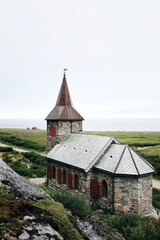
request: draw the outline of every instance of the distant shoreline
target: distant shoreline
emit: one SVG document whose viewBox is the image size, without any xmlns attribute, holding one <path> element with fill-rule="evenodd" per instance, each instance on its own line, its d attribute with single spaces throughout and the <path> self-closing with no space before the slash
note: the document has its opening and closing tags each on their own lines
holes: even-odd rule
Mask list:
<svg viewBox="0 0 160 240">
<path fill-rule="evenodd" d="M 153 131 L 160 132 L 160 118 L 107 118 L 87 118 L 83 123 L 83 130 L 86 131 Z M 32 127 L 36 127 L 39 129 L 45 130 L 46 128 L 46 121 L 42 119 L 0 119 L 0 128 L 14 128 L 21 129 L 19 128 L 25 129 L 29 128 L 32 129 Z"/>
</svg>

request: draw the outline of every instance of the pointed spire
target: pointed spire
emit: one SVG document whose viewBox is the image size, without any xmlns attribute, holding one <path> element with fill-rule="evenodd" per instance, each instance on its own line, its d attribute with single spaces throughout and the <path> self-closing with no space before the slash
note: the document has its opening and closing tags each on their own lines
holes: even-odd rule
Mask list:
<svg viewBox="0 0 160 240">
<path fill-rule="evenodd" d="M 59 93 L 57 100 L 56 105 L 54 108 L 47 117 L 46 120 L 84 120 L 82 116 L 76 111 L 72 105 L 71 99 L 67 83 L 66 78 L 66 76 L 65 71 L 68 69 L 64 69 L 64 74 L 63 79 Z"/>
<path fill-rule="evenodd" d="M 56 104 L 56 106 L 71 106 L 72 104 L 71 105 L 71 100 L 68 87 L 66 79 L 65 73 L 64 71 L 64 75 L 62 83 L 58 97 Z"/>
</svg>

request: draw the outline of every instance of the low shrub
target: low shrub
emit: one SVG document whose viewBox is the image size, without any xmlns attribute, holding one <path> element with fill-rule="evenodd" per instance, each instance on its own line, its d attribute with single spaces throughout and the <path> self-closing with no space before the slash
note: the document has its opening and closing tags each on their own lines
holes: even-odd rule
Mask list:
<svg viewBox="0 0 160 240">
<path fill-rule="evenodd" d="M 136 143 L 132 143 L 128 144 L 132 147 L 134 146 L 135 147 L 142 147 L 155 146 L 159 145 L 160 143 L 158 142 L 153 143 L 149 142 L 150 143 L 144 143 L 138 142 Z M 143 138 L 142 136 L 141 138 Z M 140 137 L 139 136 L 139 138 L 140 138 Z"/>
<path fill-rule="evenodd" d="M 154 175 L 155 177 L 160 178 L 160 156 L 159 155 L 149 156 L 142 153 L 141 152 L 141 156 L 145 159 L 153 166 L 156 171 L 156 173 Z"/>
<path fill-rule="evenodd" d="M 126 240 L 159 240 L 160 238 L 160 220 L 149 220 L 148 218 L 142 217 L 138 215 L 134 214 L 125 214 L 123 215 L 107 216 L 107 218 L 111 225 L 119 231 L 123 236 Z"/>
<path fill-rule="evenodd" d="M 4 152 L 13 153 L 15 152 L 12 147 L 0 147 L 0 152 Z"/>
<path fill-rule="evenodd" d="M 54 189 L 48 189 L 44 184 L 40 187 L 47 192 L 54 200 L 63 204 L 65 208 L 69 209 L 72 213 L 72 214 L 77 216 L 81 218 L 81 219 L 85 219 L 89 217 L 91 215 L 92 211 L 92 210 L 89 204 L 85 198 L 77 194 L 73 193 L 74 194 L 68 193 L 66 193 L 58 191 Z"/>
<path fill-rule="evenodd" d="M 29 178 L 36 177 L 46 177 L 46 162 L 44 157 L 38 154 L 31 152 L 22 153 L 12 154 L 5 152 L 2 157 L 3 161 L 9 166 L 16 172 L 22 176 Z"/>
<path fill-rule="evenodd" d="M 25 152 L 21 154 L 26 158 L 30 160 L 30 162 L 38 165 L 45 166 L 46 168 L 46 161 L 44 156 L 42 156 L 39 154 L 32 152 Z"/>
<path fill-rule="evenodd" d="M 152 201 L 153 206 L 156 208 L 160 209 L 160 190 L 156 189 L 153 188 Z"/>
<path fill-rule="evenodd" d="M 8 143 L 15 146 L 23 147 L 27 149 L 31 149 L 39 151 L 46 151 L 46 146 L 45 144 L 41 144 L 37 142 L 35 142 L 31 140 L 23 138 L 24 139 L 18 138 L 20 137 L 10 136 L 6 136 L 0 135 L 0 141 L 5 142 L 3 143 Z"/>
<path fill-rule="evenodd" d="M 16 237 L 22 230 L 22 222 L 17 219 L 17 215 L 19 211 L 19 201 L 16 200 L 9 194 L 0 187 L 0 239 L 17 239 Z M 7 236 L 11 236 L 11 238 L 7 238 Z"/>
</svg>

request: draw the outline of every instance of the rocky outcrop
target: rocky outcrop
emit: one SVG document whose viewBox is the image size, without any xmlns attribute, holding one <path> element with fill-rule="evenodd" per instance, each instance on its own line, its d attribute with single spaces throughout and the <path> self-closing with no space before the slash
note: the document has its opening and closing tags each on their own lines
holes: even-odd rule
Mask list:
<svg viewBox="0 0 160 240">
<path fill-rule="evenodd" d="M 57 225 L 54 221 L 53 215 L 46 211 L 38 208 L 26 203 L 27 204 L 22 205 L 21 208 L 21 214 L 20 218 L 22 222 L 23 226 L 23 229 L 21 233 L 17 238 L 17 239 L 22 240 L 28 240 L 26 239 L 35 240 L 56 240 L 63 240 L 63 237 L 58 233 L 58 229 L 59 230 Z"/>
<path fill-rule="evenodd" d="M 77 227 L 80 232 L 86 237 L 83 239 L 92 240 L 122 240 L 122 235 L 108 223 L 108 221 L 103 219 L 103 220 L 97 217 L 91 217 L 93 218 L 89 220 L 91 221 L 82 221 L 78 220 L 77 223 Z"/>
<path fill-rule="evenodd" d="M 27 200 L 32 200 L 36 201 L 42 199 L 53 199 L 48 195 L 44 192 L 44 191 L 34 184 L 30 182 L 26 179 L 13 171 L 1 158 L 0 160 L 0 187 L 1 185 L 4 189 L 5 190 L 10 193 L 15 197 L 19 199 L 29 201 Z"/>
<path fill-rule="evenodd" d="M 109 224 L 109 222 L 104 217 L 104 215 L 103 210 L 98 210 L 96 211 L 95 211 L 92 217 L 87 221 L 83 221 L 78 218 L 79 217 L 74 218 L 74 217 L 70 215 L 69 217 L 74 226 L 81 234 L 85 240 L 122 240 L 123 238 L 122 234 L 121 234 Z"/>
<path fill-rule="evenodd" d="M 30 182 L 26 179 L 13 171 L 9 166 L 0 159 L 0 184 L 6 191 L 10 193 L 16 198 L 22 200 L 18 211 L 19 213 L 16 217 L 20 220 L 23 229 L 16 239 L 23 240 L 27 239 L 32 240 L 63 240 L 63 237 L 59 233 L 60 229 L 54 220 L 54 216 L 50 213 L 37 207 L 35 207 L 26 201 L 32 200 L 37 201 L 43 199 L 49 199 L 54 200 L 36 185 Z M 79 219 L 75 217 L 73 223 L 73 217 L 72 215 L 69 217 L 74 226 L 85 240 L 111 240 L 109 239 L 117 240 L 121 240 L 122 238 L 121 234 L 120 234 L 108 224 L 107 220 L 102 219 L 97 215 L 92 216 L 89 220 L 84 222 Z"/>
</svg>

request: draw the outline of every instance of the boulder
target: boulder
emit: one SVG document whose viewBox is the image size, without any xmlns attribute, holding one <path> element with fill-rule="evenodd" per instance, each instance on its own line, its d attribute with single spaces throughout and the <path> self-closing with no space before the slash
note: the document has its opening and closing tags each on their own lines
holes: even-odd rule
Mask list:
<svg viewBox="0 0 160 240">
<path fill-rule="evenodd" d="M 5 190 L 10 193 L 15 197 L 19 199 L 27 201 L 32 200 L 36 201 L 39 200 L 43 199 L 47 199 L 54 200 L 40 188 L 36 185 L 30 182 L 26 179 L 15 172 L 0 158 L 0 187 L 1 185 L 4 189 Z"/>
</svg>

